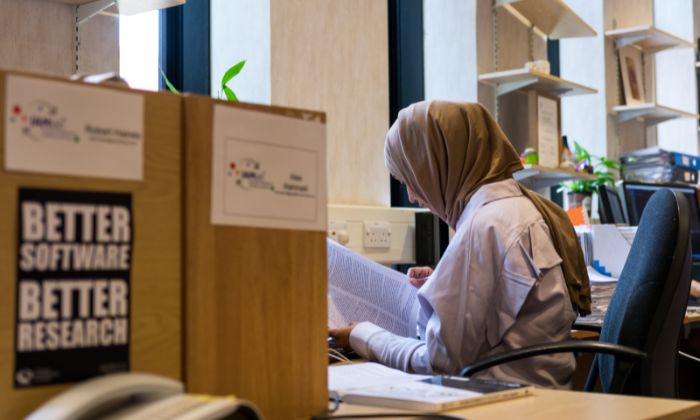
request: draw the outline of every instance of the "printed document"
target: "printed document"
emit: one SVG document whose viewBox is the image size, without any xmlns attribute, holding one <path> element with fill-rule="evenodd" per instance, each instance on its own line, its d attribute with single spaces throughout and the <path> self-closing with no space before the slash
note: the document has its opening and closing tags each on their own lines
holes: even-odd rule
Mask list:
<svg viewBox="0 0 700 420">
<path fill-rule="evenodd" d="M 344 247 L 329 239 L 327 243 L 328 254 L 329 294 L 328 316 L 330 328 L 342 327 L 353 321 L 369 321 L 395 334 L 406 337 L 415 337 L 418 313 L 417 289 L 410 284 L 406 275 L 379 264 Z"/>
<path fill-rule="evenodd" d="M 375 363 L 368 362 L 329 366 L 328 373 L 329 392 L 331 396 L 347 403 L 426 411 L 440 411 L 447 410 L 529 395 L 532 390 L 532 386 L 480 378 L 467 378 L 451 376 L 431 376 L 410 374 Z"/>
</svg>

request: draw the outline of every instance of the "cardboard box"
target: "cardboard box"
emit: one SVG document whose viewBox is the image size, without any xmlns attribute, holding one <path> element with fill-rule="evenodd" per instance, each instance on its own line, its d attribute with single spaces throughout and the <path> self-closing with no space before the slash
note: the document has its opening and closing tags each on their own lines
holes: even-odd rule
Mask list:
<svg viewBox="0 0 700 420">
<path fill-rule="evenodd" d="M 525 90 L 511 93 L 498 98 L 499 110 L 499 120 L 504 132 L 515 148 L 518 154 L 522 154 L 526 148 L 532 147 L 538 152 L 540 159 L 539 165 L 551 168 L 558 168 L 561 161 L 562 150 L 561 131 L 561 115 L 560 98 L 542 93 L 534 90 Z M 541 109 L 548 111 L 547 116 Z"/>
<path fill-rule="evenodd" d="M 128 295 L 128 333 L 129 339 L 128 364 L 131 371 L 156 373 L 176 379 L 182 379 L 181 250 L 182 203 L 181 182 L 182 134 L 181 130 L 182 98 L 176 95 L 135 91 L 116 87 L 89 85 L 24 73 L 0 71 L 0 135 L 4 139 L 0 148 L 0 201 L 4 204 L 0 216 L 0 284 L 3 292 L 0 296 L 0 418 L 11 419 L 23 417 L 53 395 L 67 388 L 70 384 L 31 386 L 37 379 L 29 368 L 20 375 L 15 371 L 16 351 L 20 345 L 34 346 L 42 358 L 55 356 L 56 351 L 43 348 L 50 341 L 40 341 L 38 332 L 23 344 L 17 340 L 15 323 L 19 320 L 17 302 L 20 262 L 19 246 L 26 232 L 19 222 L 18 205 L 19 193 L 27 189 L 60 190 L 59 195 L 64 197 L 67 191 L 98 193 L 121 193 L 131 200 L 131 230 L 125 234 L 131 242 L 129 291 L 121 290 L 122 298 Z M 71 131 L 62 126 L 68 117 L 61 117 L 62 107 L 81 106 L 99 114 L 101 119 L 119 118 L 129 110 L 110 108 L 110 103 L 86 103 L 71 97 L 71 93 L 61 96 L 46 118 L 30 113 L 43 111 L 42 91 L 30 92 L 40 102 L 12 103 L 7 99 L 9 80 L 14 84 L 18 77 L 28 82 L 51 81 L 57 90 L 80 88 L 82 93 L 127 92 L 143 99 L 143 132 L 139 141 L 136 134 L 124 132 L 110 133 L 108 128 L 81 126 L 91 135 L 76 134 L 75 142 L 111 141 L 116 135 L 128 142 L 143 141 L 142 179 L 110 179 L 86 176 L 59 175 L 48 173 L 42 167 L 37 174 L 30 170 L 7 170 L 6 129 L 10 124 L 26 124 L 27 133 L 43 124 L 53 130 L 57 140 Z M 89 297 L 99 299 L 92 303 L 90 315 L 96 316 L 96 308 L 106 311 L 126 310 L 123 305 L 106 303 L 104 283 L 95 283 Z M 52 160 L 73 165 L 74 169 L 82 170 L 75 155 L 58 151 Z M 57 301 L 42 313 L 48 318 L 51 312 L 59 313 L 58 321 L 64 318 L 59 301 L 67 300 L 56 291 L 52 296 Z M 68 363 L 67 370 L 84 368 L 92 362 L 87 357 Z M 50 228 L 68 231 L 65 212 L 59 220 L 61 226 Z M 116 224 L 100 234 L 117 238 Z M 83 223 L 79 231 L 86 235 L 85 215 L 74 223 Z M 23 139 L 35 146 L 44 140 L 35 138 Z M 71 302 L 78 303 L 77 292 L 73 289 Z M 23 316 L 32 312 L 31 305 L 25 305 Z M 27 388 L 17 387 L 19 375 L 23 384 L 30 384 Z M 118 218 L 113 214 L 102 217 L 113 222 Z M 78 330 L 72 329 L 71 339 L 76 340 Z M 28 215 L 22 206 L 22 216 L 26 222 Z M 100 369 L 108 371 L 110 366 L 100 365 Z M 85 354 L 97 354 L 88 348 Z M 106 335 L 100 339 L 113 340 Z"/>
</svg>

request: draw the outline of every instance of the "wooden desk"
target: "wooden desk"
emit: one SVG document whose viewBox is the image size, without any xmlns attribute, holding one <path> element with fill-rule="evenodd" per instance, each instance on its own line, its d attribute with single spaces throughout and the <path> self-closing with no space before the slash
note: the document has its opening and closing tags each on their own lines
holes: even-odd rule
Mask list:
<svg viewBox="0 0 700 420">
<path fill-rule="evenodd" d="M 534 395 L 501 402 L 492 403 L 443 413 L 472 420 L 485 419 L 505 419 L 509 418 L 528 419 L 560 419 L 564 418 L 568 420 L 587 419 L 595 420 L 608 419 L 622 420 L 627 419 L 684 419 L 700 416 L 700 402 L 693 401 L 611 395 L 607 394 L 535 389 Z M 341 404 L 339 410 L 333 414 L 338 415 L 382 413 L 399 412 L 383 408 Z"/>
</svg>

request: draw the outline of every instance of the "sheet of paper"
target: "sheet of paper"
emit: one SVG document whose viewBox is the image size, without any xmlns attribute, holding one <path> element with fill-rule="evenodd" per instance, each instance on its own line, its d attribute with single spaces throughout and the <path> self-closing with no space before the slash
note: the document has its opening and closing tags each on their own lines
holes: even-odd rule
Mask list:
<svg viewBox="0 0 700 420">
<path fill-rule="evenodd" d="M 556 100 L 541 96 L 537 96 L 537 114 L 538 144 L 539 164 L 543 166 L 555 168 L 559 167 L 559 162 L 560 158 L 559 151 L 559 144 L 558 109 Z"/>
<path fill-rule="evenodd" d="M 608 283 L 617 282 L 619 278 L 607 276 L 601 274 L 592 267 L 587 265 L 588 276 L 591 283 Z"/>
<path fill-rule="evenodd" d="M 140 94 L 22 76 L 10 75 L 6 78 L 5 121 L 5 168 L 9 171 L 21 171 L 59 175 L 80 176 L 129 180 L 143 180 L 144 97 Z"/>
<path fill-rule="evenodd" d="M 214 110 L 212 188 L 211 220 L 213 224 L 323 231 L 327 229 L 326 210 L 326 125 L 319 121 L 308 121 L 270 113 L 218 105 Z"/>
<path fill-rule="evenodd" d="M 352 321 L 369 321 L 395 334 L 407 337 L 415 337 L 418 313 L 417 289 L 409 284 L 406 275 L 381 265 L 342 246 L 328 239 L 329 307 L 328 318 L 330 328 L 343 326 Z"/>
<path fill-rule="evenodd" d="M 430 375 L 423 375 L 411 374 L 376 363 L 368 362 L 364 363 L 355 363 L 329 366 L 328 371 L 328 385 L 331 392 L 341 393 L 356 389 L 387 384 L 393 385 L 425 379 L 430 377 Z"/>
</svg>

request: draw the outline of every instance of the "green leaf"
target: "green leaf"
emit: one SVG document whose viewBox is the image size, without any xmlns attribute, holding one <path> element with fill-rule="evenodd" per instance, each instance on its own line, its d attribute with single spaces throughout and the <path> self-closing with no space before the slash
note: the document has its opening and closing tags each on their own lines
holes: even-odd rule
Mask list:
<svg viewBox="0 0 700 420">
<path fill-rule="evenodd" d="M 238 101 L 238 100 L 234 92 L 228 87 L 227 86 L 223 86 L 223 91 L 228 101 Z"/>
<path fill-rule="evenodd" d="M 226 85 L 227 83 L 240 73 L 246 62 L 246 60 L 242 60 L 227 70 L 222 77 L 221 84 L 222 90 Z"/>
<path fill-rule="evenodd" d="M 161 67 L 160 72 L 168 90 L 173 93 L 180 94 L 180 93 L 175 87 L 169 80 L 165 74 L 162 68 Z"/>
</svg>

